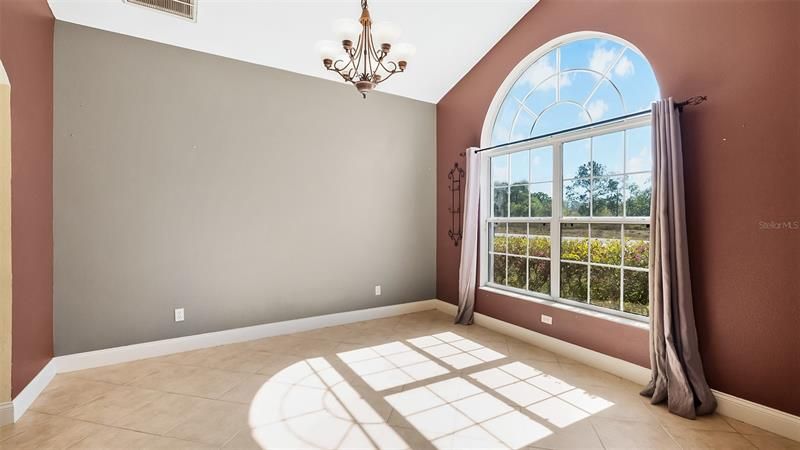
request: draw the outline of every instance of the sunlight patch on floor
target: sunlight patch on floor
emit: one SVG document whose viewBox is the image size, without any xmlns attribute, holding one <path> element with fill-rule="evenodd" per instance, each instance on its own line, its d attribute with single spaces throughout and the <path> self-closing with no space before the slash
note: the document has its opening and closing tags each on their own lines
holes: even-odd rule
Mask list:
<svg viewBox="0 0 800 450">
<path fill-rule="evenodd" d="M 614 405 L 612 402 L 577 388 L 557 378 L 542 372 L 535 368 L 520 362 L 514 362 L 508 364 L 474 373 L 470 377 L 499 394 L 537 416 L 558 427 L 563 428 L 577 422 Z"/>
<path fill-rule="evenodd" d="M 446 380 L 388 396 L 385 399 L 419 431 L 438 448 L 520 448 L 552 433 L 550 430 L 516 411 L 512 407 L 464 379 L 460 377 Z M 514 429 L 513 433 L 507 434 L 501 432 L 506 429 Z"/>
<path fill-rule="evenodd" d="M 264 448 L 351 448 L 404 449 L 410 446 L 375 410 L 376 404 L 386 410 L 390 406 L 420 437 L 439 449 L 485 448 L 517 450 L 532 444 L 615 404 L 520 361 L 509 361 L 505 355 L 451 332 L 447 332 L 409 339 L 405 342 L 399 341 L 338 353 L 339 366 L 370 400 L 365 399 L 325 358 L 311 358 L 292 365 L 273 376 L 259 391 L 251 404 L 250 421 L 254 439 Z M 437 361 L 458 372 L 451 372 Z M 393 388 L 389 394 L 379 394 Z"/>
<path fill-rule="evenodd" d="M 392 342 L 386 344 L 340 353 L 336 355 L 344 362 L 372 388 L 376 391 L 380 391 L 445 374 L 449 371 L 401 342 Z"/>
<path fill-rule="evenodd" d="M 313 358 L 296 363 L 275 375 L 258 391 L 251 404 L 249 420 L 253 438 L 264 448 L 319 448 L 323 449 L 352 448 L 407 449 L 408 445 L 324 358 Z"/>
<path fill-rule="evenodd" d="M 473 341 L 464 338 L 452 332 L 445 332 L 438 334 L 411 339 L 408 342 L 456 369 L 461 369 L 505 358 L 506 356 L 502 354 Z"/>
</svg>

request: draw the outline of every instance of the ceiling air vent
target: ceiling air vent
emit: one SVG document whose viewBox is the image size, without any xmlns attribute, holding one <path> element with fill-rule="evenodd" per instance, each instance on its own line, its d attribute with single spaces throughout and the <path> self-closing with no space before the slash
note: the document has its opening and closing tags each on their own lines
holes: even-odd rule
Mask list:
<svg viewBox="0 0 800 450">
<path fill-rule="evenodd" d="M 194 20 L 196 16 L 195 6 L 196 0 L 123 0 L 127 3 L 138 5 L 184 18 Z"/>
</svg>

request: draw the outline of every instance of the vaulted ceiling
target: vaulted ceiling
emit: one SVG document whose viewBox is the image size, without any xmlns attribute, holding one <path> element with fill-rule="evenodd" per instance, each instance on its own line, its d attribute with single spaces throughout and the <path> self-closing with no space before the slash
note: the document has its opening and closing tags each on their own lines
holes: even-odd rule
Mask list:
<svg viewBox="0 0 800 450">
<path fill-rule="evenodd" d="M 49 0 L 55 18 L 64 21 L 307 75 L 337 80 L 337 76 L 324 70 L 315 48 L 316 41 L 335 38 L 330 25 L 334 20 L 343 17 L 357 19 L 360 13 L 359 0 L 338 1 L 330 0 L 197 0 L 197 21 L 193 22 L 119 0 Z M 403 30 L 401 39 L 417 45 L 417 53 L 405 74 L 394 77 L 378 87 L 381 91 L 433 103 L 438 102 L 538 0 L 370 0 L 370 10 L 374 21 L 390 21 Z"/>
</svg>

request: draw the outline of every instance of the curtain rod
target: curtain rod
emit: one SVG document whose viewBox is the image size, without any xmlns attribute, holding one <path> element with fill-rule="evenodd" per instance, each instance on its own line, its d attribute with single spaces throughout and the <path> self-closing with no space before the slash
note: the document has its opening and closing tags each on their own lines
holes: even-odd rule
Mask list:
<svg viewBox="0 0 800 450">
<path fill-rule="evenodd" d="M 614 118 L 587 124 L 547 134 L 535 136 L 519 140 L 478 149 L 476 153 L 522 143 L 555 136 L 612 123 L 617 122 L 650 114 L 652 110 L 648 109 Z M 707 100 L 707 96 L 694 96 L 673 105 L 681 112 L 685 106 L 693 106 L 698 105 Z M 460 152 L 459 156 L 465 156 L 465 152 Z"/>
</svg>

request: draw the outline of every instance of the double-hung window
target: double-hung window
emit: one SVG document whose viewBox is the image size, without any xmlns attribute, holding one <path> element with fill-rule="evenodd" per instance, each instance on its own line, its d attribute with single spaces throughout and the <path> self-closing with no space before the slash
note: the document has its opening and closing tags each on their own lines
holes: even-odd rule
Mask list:
<svg viewBox="0 0 800 450">
<path fill-rule="evenodd" d="M 483 170 L 481 210 L 482 285 L 645 320 L 648 315 L 648 262 L 650 245 L 651 147 L 649 101 L 659 96 L 650 65 L 629 45 L 605 38 L 568 40 L 543 51 L 521 74 L 517 73 L 495 109 L 490 135 L 492 148 L 481 152 Z"/>
</svg>

